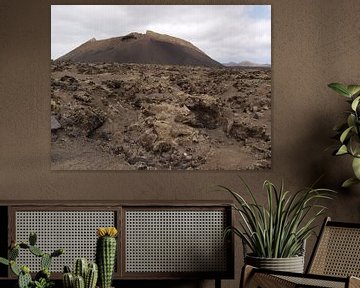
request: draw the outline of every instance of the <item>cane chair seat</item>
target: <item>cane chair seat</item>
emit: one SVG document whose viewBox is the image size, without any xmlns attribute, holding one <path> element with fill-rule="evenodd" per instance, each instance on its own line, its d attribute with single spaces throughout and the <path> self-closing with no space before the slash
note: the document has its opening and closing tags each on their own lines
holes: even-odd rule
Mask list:
<svg viewBox="0 0 360 288">
<path fill-rule="evenodd" d="M 244 267 L 240 286 L 244 288 L 249 287 L 263 288 L 282 287 L 317 287 L 340 288 L 351 288 L 360 287 L 360 224 L 351 223 L 335 222 L 326 217 L 305 274 L 285 272 L 280 272 L 254 268 L 248 265 Z"/>
</svg>

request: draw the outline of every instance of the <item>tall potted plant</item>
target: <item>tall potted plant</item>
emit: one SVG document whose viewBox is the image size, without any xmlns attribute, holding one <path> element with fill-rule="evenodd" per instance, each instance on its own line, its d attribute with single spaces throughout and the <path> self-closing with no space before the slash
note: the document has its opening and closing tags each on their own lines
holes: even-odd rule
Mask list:
<svg viewBox="0 0 360 288">
<path fill-rule="evenodd" d="M 325 199 L 331 199 L 331 195 L 334 191 L 327 189 L 322 189 L 306 188 L 294 193 L 285 190 L 283 184 L 278 188 L 267 179 L 264 183 L 264 188 L 267 194 L 267 202 L 265 206 L 259 203 L 251 190 L 243 180 L 247 193 L 250 197 L 252 201 L 246 201 L 244 197 L 229 188 L 220 185 L 220 187 L 231 194 L 235 200 L 233 207 L 240 217 L 239 227 L 232 226 L 226 229 L 226 233 L 232 232 L 242 239 L 244 247 L 247 247 L 250 253 L 244 255 L 246 264 L 261 268 L 282 271 L 298 272 L 302 273 L 304 268 L 304 246 L 305 242 L 314 232 L 316 219 L 324 213 L 326 207 L 318 204 L 318 200 Z"/>
<path fill-rule="evenodd" d="M 346 122 L 342 123 L 333 128 L 336 132 L 340 143 L 336 150 L 334 151 L 334 155 L 338 156 L 343 155 L 350 155 L 352 158 L 352 165 L 354 176 L 350 178 L 343 182 L 342 186 L 345 187 L 360 183 L 360 108 L 359 104 L 360 100 L 360 85 L 346 85 L 339 83 L 332 83 L 327 86 L 339 94 L 347 98 L 347 102 L 350 104 L 350 108 L 347 113 L 347 117 Z"/>
</svg>

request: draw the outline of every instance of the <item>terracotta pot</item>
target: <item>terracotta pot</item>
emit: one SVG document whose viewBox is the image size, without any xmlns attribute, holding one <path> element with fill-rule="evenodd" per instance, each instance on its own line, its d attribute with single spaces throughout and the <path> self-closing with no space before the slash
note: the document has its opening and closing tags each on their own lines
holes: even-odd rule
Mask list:
<svg viewBox="0 0 360 288">
<path fill-rule="evenodd" d="M 298 256 L 286 258 L 269 258 L 257 257 L 249 255 L 246 255 L 245 259 L 245 263 L 252 266 L 260 268 L 278 271 L 282 271 L 302 273 L 304 272 L 304 256 Z"/>
</svg>

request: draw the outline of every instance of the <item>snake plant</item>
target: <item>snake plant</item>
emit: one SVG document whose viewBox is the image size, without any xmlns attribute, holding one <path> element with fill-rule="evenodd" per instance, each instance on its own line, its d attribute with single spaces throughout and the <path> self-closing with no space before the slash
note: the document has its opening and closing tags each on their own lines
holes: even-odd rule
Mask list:
<svg viewBox="0 0 360 288">
<path fill-rule="evenodd" d="M 266 205 L 261 205 L 256 199 L 254 194 L 246 183 L 242 180 L 245 187 L 246 194 L 250 197 L 251 201 L 246 201 L 244 197 L 231 189 L 224 186 L 220 186 L 221 189 L 230 193 L 234 198 L 236 203 L 232 206 L 240 215 L 239 227 L 232 226 L 225 229 L 225 234 L 232 232 L 243 240 L 244 245 L 247 245 L 255 257 L 278 258 L 286 258 L 301 255 L 304 242 L 313 234 L 316 227 L 316 220 L 323 214 L 326 209 L 324 205 L 319 205 L 318 200 L 327 199 L 331 199 L 334 191 L 327 189 L 322 189 L 306 188 L 294 193 L 285 190 L 282 182 L 280 189 L 266 179 L 263 185 L 267 195 L 267 201 Z"/>
<path fill-rule="evenodd" d="M 341 186 L 346 187 L 356 184 L 360 183 L 360 108 L 359 104 L 360 100 L 360 85 L 346 85 L 338 83 L 332 83 L 327 86 L 346 98 L 350 106 L 350 110 L 347 113 L 347 118 L 345 122 L 333 128 L 336 131 L 340 144 L 334 152 L 334 155 L 351 155 L 352 159 L 352 165 L 354 176 L 346 180 Z"/>
</svg>

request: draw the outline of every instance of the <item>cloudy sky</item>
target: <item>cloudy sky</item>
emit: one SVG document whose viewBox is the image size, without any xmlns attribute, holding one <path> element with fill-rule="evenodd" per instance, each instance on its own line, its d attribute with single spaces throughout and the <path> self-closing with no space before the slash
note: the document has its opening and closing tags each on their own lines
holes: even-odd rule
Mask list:
<svg viewBox="0 0 360 288">
<path fill-rule="evenodd" d="M 94 37 L 98 40 L 126 35 L 132 32 L 144 33 L 148 30 L 181 38 L 190 42 L 202 50 L 212 58 L 222 63 L 243 61 L 248 60 L 258 63 L 271 64 L 271 5 L 265 5 L 127 5 L 51 5 L 51 58 L 56 59 L 85 42 Z"/>
</svg>

